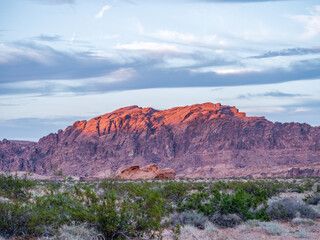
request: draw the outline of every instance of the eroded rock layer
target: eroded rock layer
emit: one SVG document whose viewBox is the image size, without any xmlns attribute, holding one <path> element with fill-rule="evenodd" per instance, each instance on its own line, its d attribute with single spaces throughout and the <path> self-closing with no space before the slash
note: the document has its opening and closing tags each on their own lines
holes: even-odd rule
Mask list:
<svg viewBox="0 0 320 240">
<path fill-rule="evenodd" d="M 65 175 L 104 177 L 114 176 L 117 171 L 133 165 L 145 166 L 154 163 L 161 168 L 171 168 L 181 177 L 210 177 L 269 176 L 320 175 L 320 127 L 312 127 L 308 124 L 292 123 L 273 123 L 262 117 L 246 117 L 245 113 L 238 112 L 236 108 L 219 104 L 205 103 L 190 106 L 178 107 L 161 111 L 150 108 L 141 108 L 137 106 L 122 108 L 110 113 L 96 117 L 88 121 L 78 121 L 64 130 L 41 138 L 38 143 L 23 144 L 4 140 L 0 143 L 0 171 L 12 170 L 32 171 L 37 173 L 50 175 L 62 170 Z"/>
</svg>

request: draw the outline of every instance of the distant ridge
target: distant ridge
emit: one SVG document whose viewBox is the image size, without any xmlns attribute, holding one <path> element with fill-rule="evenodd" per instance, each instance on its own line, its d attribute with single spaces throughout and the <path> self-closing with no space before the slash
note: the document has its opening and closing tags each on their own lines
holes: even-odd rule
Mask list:
<svg viewBox="0 0 320 240">
<path fill-rule="evenodd" d="M 78 121 L 65 129 L 41 138 L 38 143 L 28 143 L 4 140 L 0 142 L 0 171 L 32 171 L 39 174 L 52 175 L 63 172 L 63 174 L 87 177 L 114 177 L 118 170 L 135 165 L 145 166 L 154 163 L 161 168 L 171 168 L 176 172 L 178 177 L 257 177 L 300 176 L 320 176 L 320 127 L 313 127 L 304 123 L 273 123 L 262 117 L 246 117 L 245 113 L 239 112 L 237 108 L 220 104 L 204 103 L 190 106 L 177 107 L 162 111 L 151 108 L 141 108 L 137 106 L 129 106 L 94 118 L 88 121 Z"/>
</svg>

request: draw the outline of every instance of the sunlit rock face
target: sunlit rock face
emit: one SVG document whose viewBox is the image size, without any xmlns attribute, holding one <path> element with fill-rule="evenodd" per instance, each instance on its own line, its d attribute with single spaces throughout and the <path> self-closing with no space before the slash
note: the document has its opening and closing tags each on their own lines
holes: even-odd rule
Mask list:
<svg viewBox="0 0 320 240">
<path fill-rule="evenodd" d="M 38 143 L 23 145 L 18 142 L 5 141 L 0 142 L 0 170 L 18 170 L 31 171 L 41 174 L 50 175 L 62 169 L 64 174 L 88 177 L 114 177 L 117 171 L 134 165 L 145 166 L 153 163 L 162 168 L 170 168 L 174 170 L 178 177 L 198 177 L 281 176 L 291 176 L 295 174 L 320 175 L 320 127 L 312 127 L 308 124 L 292 123 L 273 123 L 262 117 L 248 117 L 233 107 L 210 103 L 203 103 L 190 106 L 178 107 L 162 111 L 151 108 L 141 108 L 137 106 L 122 108 L 110 113 L 96 117 L 88 121 L 78 121 L 64 130 L 41 138 Z"/>
</svg>

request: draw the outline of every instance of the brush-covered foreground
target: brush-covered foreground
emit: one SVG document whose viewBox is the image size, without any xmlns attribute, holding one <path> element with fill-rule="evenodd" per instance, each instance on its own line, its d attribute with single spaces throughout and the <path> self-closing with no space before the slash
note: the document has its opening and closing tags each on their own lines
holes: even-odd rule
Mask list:
<svg viewBox="0 0 320 240">
<path fill-rule="evenodd" d="M 196 179 L 132 181 L 110 179 L 102 181 L 75 181 L 71 179 L 59 181 L 31 180 L 10 175 L 0 175 L 0 238 L 9 239 L 251 239 L 263 239 L 262 235 L 267 239 L 296 239 L 302 238 L 320 239 L 320 178 L 298 179 L 263 179 L 259 180 L 237 179 Z"/>
</svg>

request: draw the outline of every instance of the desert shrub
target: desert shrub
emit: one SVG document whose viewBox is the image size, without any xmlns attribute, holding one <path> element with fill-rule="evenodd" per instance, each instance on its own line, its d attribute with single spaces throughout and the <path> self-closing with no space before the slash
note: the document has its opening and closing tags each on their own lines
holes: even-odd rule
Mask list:
<svg viewBox="0 0 320 240">
<path fill-rule="evenodd" d="M 304 200 L 307 204 L 316 205 L 320 202 L 320 193 L 314 193 L 316 194 L 306 196 L 304 199 Z"/>
<path fill-rule="evenodd" d="M 273 235 L 283 235 L 281 234 L 285 233 L 285 229 L 283 228 L 279 225 L 275 223 L 267 222 L 263 224 L 263 227 L 268 234 Z"/>
<path fill-rule="evenodd" d="M 158 192 L 150 190 L 140 191 L 142 189 L 135 189 L 140 193 L 134 197 L 129 199 L 119 199 L 115 196 L 114 191 L 107 195 L 105 200 L 100 204 L 96 208 L 98 220 L 98 230 L 104 234 L 107 239 L 125 239 L 129 237 L 135 237 L 140 238 L 145 235 L 148 235 L 150 239 L 155 236 L 156 233 L 160 233 L 162 229 L 161 222 L 163 211 L 162 209 L 163 203 Z"/>
<path fill-rule="evenodd" d="M 292 225 L 307 225 L 311 226 L 316 224 L 315 223 L 312 219 L 301 218 L 297 217 L 291 220 L 291 222 Z"/>
<path fill-rule="evenodd" d="M 261 181 L 238 181 L 222 182 L 220 181 L 215 184 L 214 187 L 220 190 L 225 190 L 230 189 L 235 191 L 239 189 L 241 189 L 250 194 L 254 194 L 253 193 L 262 189 L 267 193 L 268 197 L 271 197 L 277 195 L 281 192 L 285 190 L 284 189 L 288 187 L 287 185 L 283 183 L 276 180 L 271 182 L 272 181 L 265 181 L 259 180 Z"/>
<path fill-rule="evenodd" d="M 300 200 L 296 198 L 292 197 L 287 197 L 270 203 L 268 209 L 267 207 L 267 212 L 271 219 L 280 220 L 290 220 L 294 218 L 299 215 L 300 217 L 314 219 L 319 217 L 319 215 L 316 211 L 306 204 Z"/>
<path fill-rule="evenodd" d="M 230 228 L 234 227 L 238 225 L 242 222 L 242 220 L 238 215 L 234 214 L 231 214 L 225 215 L 217 212 L 211 216 L 209 218 L 211 222 L 221 227 L 226 228 Z"/>
<path fill-rule="evenodd" d="M 180 239 L 190 239 L 194 240 L 203 239 L 203 237 L 199 230 L 195 227 L 191 225 L 186 225 L 181 228 L 181 232 L 179 238 Z"/>
<path fill-rule="evenodd" d="M 303 187 L 305 191 L 311 191 L 314 185 L 314 181 L 312 179 L 308 178 L 304 181 L 304 182 L 302 186 Z"/>
<path fill-rule="evenodd" d="M 206 216 L 210 216 L 216 212 L 222 215 L 235 214 L 239 216 L 243 219 L 255 219 L 268 220 L 269 218 L 266 212 L 267 191 L 261 189 L 257 189 L 251 194 L 246 192 L 241 189 L 238 190 L 234 193 L 228 194 L 223 192 L 221 193 L 216 189 L 211 189 L 211 193 L 210 198 L 208 193 L 204 192 L 198 192 L 187 196 L 180 209 L 181 211 L 189 210 L 193 210 L 204 213 Z"/>
<path fill-rule="evenodd" d="M 246 226 L 249 228 L 259 227 L 261 224 L 262 223 L 258 220 L 254 219 L 253 220 L 249 220 L 245 222 Z"/>
<path fill-rule="evenodd" d="M 303 229 L 299 229 L 298 231 L 294 233 L 294 237 L 299 238 L 311 238 L 312 236 L 312 235 L 308 233 Z"/>
<path fill-rule="evenodd" d="M 95 240 L 102 239 L 102 234 L 98 232 L 95 228 L 89 226 L 86 223 L 78 224 L 73 223 L 69 225 L 64 225 L 59 228 L 59 230 L 58 239 L 69 240 Z"/>
<path fill-rule="evenodd" d="M 289 192 L 304 193 L 304 189 L 303 186 L 297 185 L 295 186 L 293 186 L 295 187 L 288 190 Z"/>
<path fill-rule="evenodd" d="M 13 199 L 26 200 L 30 197 L 30 193 L 27 191 L 30 189 L 34 186 L 36 185 L 34 181 L 30 180 L 29 181 L 26 177 L 21 179 L 16 175 L 14 176 L 10 175 L 6 176 L 7 175 L 0 174 L 0 195 Z"/>
<path fill-rule="evenodd" d="M 46 220 L 47 220 L 45 216 L 40 215 L 36 208 L 28 205 L 23 205 L 19 203 L 14 203 L 0 202 L 0 236 L 7 237 L 7 238 L 15 236 L 26 236 L 24 237 L 33 236 L 51 235 L 54 231 L 51 227 Z"/>
<path fill-rule="evenodd" d="M 208 220 L 205 224 L 205 228 L 204 230 L 206 235 L 210 237 L 211 235 L 219 232 L 219 229 L 218 229 L 209 221 Z"/>
<path fill-rule="evenodd" d="M 204 229 L 205 228 L 205 224 L 208 219 L 208 218 L 203 215 L 203 213 L 199 213 L 192 211 L 186 211 L 184 212 L 175 214 L 171 217 L 171 221 L 172 225 L 177 225 L 179 224 L 180 226 L 189 225 L 196 227 L 200 229 Z"/>
<path fill-rule="evenodd" d="M 178 182 L 171 182 L 164 184 L 164 185 L 162 189 L 162 194 L 164 198 L 169 200 L 172 201 L 177 204 L 178 207 L 181 207 L 181 205 L 186 196 L 187 192 L 189 189 L 188 185 L 184 183 Z"/>
<path fill-rule="evenodd" d="M 180 211 L 193 210 L 197 210 L 206 214 L 207 216 L 209 211 L 214 211 L 214 209 L 208 209 L 209 206 L 206 206 L 208 205 L 203 203 L 209 198 L 209 194 L 207 193 L 196 192 L 186 196 L 185 200 L 184 202 L 180 204 L 180 208 L 179 209 Z"/>
</svg>

